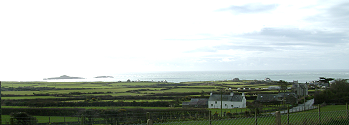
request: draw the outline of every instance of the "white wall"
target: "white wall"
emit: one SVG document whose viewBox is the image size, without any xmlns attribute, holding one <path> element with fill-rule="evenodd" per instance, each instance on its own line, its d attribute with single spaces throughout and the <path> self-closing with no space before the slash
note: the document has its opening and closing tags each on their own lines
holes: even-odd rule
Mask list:
<svg viewBox="0 0 349 125">
<path fill-rule="evenodd" d="M 246 108 L 246 99 L 242 99 L 244 100 L 241 102 L 224 101 L 222 103 L 223 103 L 222 106 L 223 104 L 222 108 L 225 109 L 240 108 Z M 217 105 L 215 102 L 216 101 L 209 101 L 208 104 L 208 108 L 221 108 L 221 104 L 220 106 L 221 102 L 222 101 L 217 101 Z M 233 107 L 230 106 L 233 105 Z"/>
</svg>

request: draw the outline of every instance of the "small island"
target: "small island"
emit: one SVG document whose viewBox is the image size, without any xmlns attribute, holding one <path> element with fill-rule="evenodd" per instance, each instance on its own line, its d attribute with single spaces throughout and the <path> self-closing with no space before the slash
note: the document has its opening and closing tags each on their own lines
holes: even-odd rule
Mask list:
<svg viewBox="0 0 349 125">
<path fill-rule="evenodd" d="M 96 78 L 115 78 L 112 76 L 96 76 L 98 77 L 93 77 Z"/>
<path fill-rule="evenodd" d="M 64 79 L 84 79 L 86 78 L 78 77 L 72 77 L 65 75 L 63 75 L 59 77 L 45 78 L 42 80 L 51 80 Z"/>
</svg>

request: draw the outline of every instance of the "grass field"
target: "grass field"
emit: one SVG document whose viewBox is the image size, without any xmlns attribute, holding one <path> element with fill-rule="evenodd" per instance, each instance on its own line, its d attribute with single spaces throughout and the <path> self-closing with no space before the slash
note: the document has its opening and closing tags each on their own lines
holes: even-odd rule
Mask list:
<svg viewBox="0 0 349 125">
<path fill-rule="evenodd" d="M 90 106 L 92 107 L 39 107 L 42 108 L 77 108 L 92 109 L 120 109 L 125 108 L 123 109 L 136 108 L 151 109 L 154 109 L 154 108 L 155 107 L 150 107 L 134 106 L 130 106 L 114 107 L 113 106 L 107 107 L 94 107 Z M 21 106 L 2 106 L 2 108 L 31 108 L 33 107 Z M 156 107 L 155 109 L 173 109 L 174 107 Z M 180 107 L 176 107 L 174 108 L 182 108 Z"/>
<path fill-rule="evenodd" d="M 151 94 L 164 93 L 170 97 L 171 93 L 179 93 L 200 92 L 190 96 L 199 96 L 202 91 L 206 92 L 205 96 L 208 96 L 207 92 L 216 92 L 221 88 L 235 87 L 236 88 L 267 88 L 270 86 L 276 86 L 278 85 L 261 84 L 251 85 L 246 83 L 252 80 L 245 80 L 241 82 L 227 82 L 217 81 L 195 82 L 185 82 L 181 83 L 181 86 L 177 86 L 173 83 L 142 82 L 132 82 L 128 83 L 124 82 L 52 82 L 2 82 L 2 87 L 6 88 L 15 87 L 13 88 L 24 87 L 44 87 L 65 88 L 69 88 L 72 90 L 52 90 L 30 91 L 2 91 L 1 94 L 22 95 L 17 97 L 2 97 L 2 100 L 17 99 L 42 99 L 63 98 L 67 97 L 41 96 L 24 96 L 27 95 L 33 95 L 33 93 L 40 94 L 68 94 L 72 92 L 77 92 L 86 93 L 88 94 L 73 95 L 83 97 L 92 96 L 101 96 L 105 95 L 118 96 L 147 96 L 145 95 L 158 96 Z M 73 108 L 96 109 L 118 109 L 123 108 L 127 109 L 132 108 L 157 109 L 174 109 L 170 107 L 151 107 L 129 106 L 122 107 L 42 107 L 45 108 Z M 310 119 L 316 116 L 318 109 L 297 113 L 292 113 L 291 121 L 295 123 L 304 120 L 304 118 Z M 242 119 L 216 120 L 212 121 L 213 124 L 234 124 L 249 123 L 253 124 L 255 118 L 240 118 Z M 51 116 L 50 118 L 47 116 L 34 116 L 38 119 L 39 123 L 48 123 L 49 121 L 53 122 L 57 121 L 62 122 L 64 121 L 64 117 Z M 326 112 L 337 111 L 346 109 L 345 105 L 329 105 L 321 108 L 321 112 Z M 236 108 L 232 109 L 223 109 L 223 112 L 239 113 L 249 111 L 249 108 Z M 126 100 L 121 101 L 128 102 L 134 102 L 132 101 L 140 102 L 169 101 L 174 101 L 169 99 L 161 100 L 157 99 L 153 100 Z M 273 121 L 275 117 L 263 117 L 258 119 L 261 124 L 269 124 L 269 121 Z M 206 121 L 189 121 L 181 123 L 188 124 L 203 124 L 208 122 Z M 2 106 L 2 108 L 30 108 L 25 106 Z M 221 110 L 219 109 L 209 109 L 212 114 L 216 113 L 221 114 Z M 9 115 L 3 115 L 3 124 L 9 121 Z M 328 113 L 328 115 L 338 117 L 344 114 L 342 113 Z M 77 118 L 73 117 L 65 117 L 66 121 L 77 121 Z M 269 91 L 250 91 L 253 92 L 261 93 L 268 92 L 277 92 L 277 90 L 271 90 Z M 169 84 L 163 87 L 157 88 L 159 84 Z M 94 92 L 103 92 L 103 94 L 91 94 Z M 100 100 L 103 101 L 119 101 L 117 100 Z M 73 101 L 86 101 L 84 100 L 70 100 Z M 215 84 L 205 84 L 211 82 Z M 238 90 L 234 89 L 232 90 L 235 92 Z M 246 100 L 250 102 L 254 100 Z M 178 109 L 182 107 L 174 107 Z M 190 84 L 195 83 L 197 84 L 190 85 Z M 187 86 L 182 84 L 189 84 Z M 198 84 L 200 83 L 206 83 L 204 84 Z"/>
<path fill-rule="evenodd" d="M 78 117 L 70 117 L 54 116 L 34 116 L 38 121 L 38 123 L 45 123 L 60 122 L 76 122 L 78 121 Z M 6 124 L 10 122 L 10 117 L 11 119 L 10 115 L 1 115 L 2 119 L 2 124 Z"/>
<path fill-rule="evenodd" d="M 52 90 L 30 91 L 2 91 L 1 94 L 20 95 L 24 95 L 17 97 L 2 97 L 3 100 L 14 99 L 38 99 L 63 98 L 65 97 L 43 96 L 24 96 L 27 95 L 33 95 L 33 93 L 40 94 L 47 94 L 45 93 L 54 94 L 68 94 L 74 92 L 89 93 L 87 94 L 82 94 L 77 96 L 102 96 L 106 95 L 117 96 L 141 96 L 154 94 L 159 93 L 177 93 L 202 92 L 202 91 L 206 92 L 205 96 L 208 96 L 207 92 L 215 92 L 223 87 L 214 85 L 206 84 L 212 82 L 216 84 L 221 84 L 225 87 L 222 88 L 232 87 L 241 88 L 245 87 L 248 88 L 266 88 L 270 86 L 278 86 L 276 85 L 269 85 L 265 84 L 251 85 L 246 83 L 252 80 L 245 80 L 241 82 L 227 82 L 217 81 L 195 82 L 185 82 L 180 84 L 183 86 L 169 86 L 158 88 L 153 87 L 154 85 L 163 84 L 168 84 L 172 85 L 175 83 L 168 83 L 146 82 L 128 82 L 130 83 L 122 82 L 2 82 L 2 87 L 8 88 L 9 87 L 23 87 L 27 86 L 34 87 L 44 87 L 67 88 L 76 88 L 78 89 L 66 90 Z M 227 109 L 226 112 L 243 112 L 248 109 Z M 79 108 L 87 108 L 106 109 L 111 107 L 76 107 Z M 258 93 L 269 92 L 277 92 L 277 90 L 272 90 L 268 91 L 258 91 Z M 216 112 L 220 113 L 220 109 L 210 109 L 213 113 Z M 133 101 L 140 102 L 141 100 L 125 100 L 125 102 L 131 102 Z M 142 101 L 146 102 L 157 101 L 159 100 L 142 100 Z M 94 92 L 103 92 L 103 94 L 91 94 Z M 143 108 L 161 108 L 163 107 L 140 107 Z M 189 85 L 193 83 L 197 83 L 193 86 Z M 189 95 L 192 96 L 202 96 L 200 95 Z M 73 100 L 76 101 L 85 101 L 83 100 Z M 164 101 L 173 101 L 171 100 L 161 100 Z M 110 100 L 101 100 L 104 101 L 112 101 Z M 182 85 L 184 84 L 188 84 L 188 86 Z M 253 100 L 248 100 L 249 103 Z M 199 83 L 206 83 L 201 85 Z M 160 90 L 165 88 L 167 90 Z M 242 85 L 236 85 L 240 83 Z M 120 108 L 119 106 L 115 108 Z M 236 92 L 236 90 L 233 91 Z M 165 108 L 169 107 L 164 107 Z"/>
<path fill-rule="evenodd" d="M 4 97 L 0 98 L 3 100 L 14 99 L 43 99 L 58 98 L 69 98 L 67 97 L 62 97 L 48 96 L 17 96 L 15 97 Z"/>
<path fill-rule="evenodd" d="M 325 106 L 320 108 L 320 112 L 335 111 L 346 110 L 346 105 L 327 105 Z M 303 113 L 314 112 L 318 112 L 318 109 L 311 109 L 313 110 L 308 110 Z"/>
<path fill-rule="evenodd" d="M 222 113 L 227 112 L 225 113 L 229 112 L 234 113 L 239 113 L 247 111 L 249 111 L 249 109 L 247 108 L 236 108 L 232 109 L 222 109 Z M 216 112 L 219 114 L 221 114 L 221 109 L 217 108 L 218 109 L 208 109 L 212 112 L 210 113 L 213 114 Z"/>
<path fill-rule="evenodd" d="M 2 87 L 12 87 L 16 88 L 21 87 L 46 87 L 65 88 L 119 88 L 123 86 L 146 86 L 160 84 L 156 82 L 128 82 L 130 83 L 122 82 L 9 82 L 5 81 L 3 82 L 2 83 Z"/>
</svg>

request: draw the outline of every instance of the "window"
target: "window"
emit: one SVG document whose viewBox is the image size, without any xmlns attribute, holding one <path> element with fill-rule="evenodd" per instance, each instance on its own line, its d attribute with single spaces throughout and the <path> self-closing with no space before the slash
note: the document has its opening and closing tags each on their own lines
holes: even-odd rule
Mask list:
<svg viewBox="0 0 349 125">
<path fill-rule="evenodd" d="M 227 106 L 227 104 L 224 105 Z"/>
<path fill-rule="evenodd" d="M 215 101 L 215 104 L 217 104 L 217 101 Z"/>
<path fill-rule="evenodd" d="M 211 107 L 213 107 L 213 104 L 211 104 Z"/>
<path fill-rule="evenodd" d="M 233 107 L 233 105 L 230 106 Z"/>
</svg>

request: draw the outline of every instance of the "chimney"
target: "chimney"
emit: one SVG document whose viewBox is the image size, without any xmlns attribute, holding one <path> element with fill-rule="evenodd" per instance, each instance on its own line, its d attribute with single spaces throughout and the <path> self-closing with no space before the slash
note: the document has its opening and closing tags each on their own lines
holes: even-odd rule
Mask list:
<svg viewBox="0 0 349 125">
<path fill-rule="evenodd" d="M 245 95 L 243 92 L 242 94 L 243 98 Z"/>
<path fill-rule="evenodd" d="M 233 96 L 235 94 L 232 92 L 231 91 L 230 96 Z"/>
<path fill-rule="evenodd" d="M 211 97 L 212 93 L 212 91 L 210 94 Z"/>
</svg>

